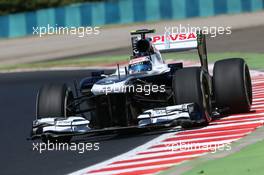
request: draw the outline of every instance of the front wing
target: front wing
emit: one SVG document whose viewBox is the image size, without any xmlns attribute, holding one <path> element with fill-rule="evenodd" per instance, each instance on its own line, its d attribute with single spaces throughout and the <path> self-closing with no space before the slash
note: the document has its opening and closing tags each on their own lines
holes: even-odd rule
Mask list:
<svg viewBox="0 0 264 175">
<path fill-rule="evenodd" d="M 138 125 L 134 126 L 122 127 L 115 127 L 99 129 L 94 129 L 89 127 L 90 121 L 82 117 L 73 116 L 66 118 L 62 117 L 44 118 L 37 119 L 33 121 L 31 134 L 30 139 L 34 139 L 41 138 L 49 136 L 51 137 L 72 136 L 77 136 L 93 134 L 102 134 L 116 132 L 120 132 L 130 130 L 145 130 L 176 126 L 179 125 L 179 121 L 184 120 L 195 121 L 199 121 L 200 116 L 200 112 L 197 108 L 196 104 L 192 103 L 177 105 L 164 107 L 160 108 L 151 109 L 143 112 L 142 114 L 138 116 Z"/>
</svg>

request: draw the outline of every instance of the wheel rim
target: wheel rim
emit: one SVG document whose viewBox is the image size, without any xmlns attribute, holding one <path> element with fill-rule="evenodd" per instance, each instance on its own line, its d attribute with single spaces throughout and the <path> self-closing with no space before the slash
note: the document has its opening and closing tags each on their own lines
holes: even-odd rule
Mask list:
<svg viewBox="0 0 264 175">
<path fill-rule="evenodd" d="M 66 92 L 64 102 L 64 117 L 66 118 L 71 115 L 74 113 L 69 109 L 70 104 L 73 102 L 73 96 L 70 90 L 66 90 Z"/>
</svg>

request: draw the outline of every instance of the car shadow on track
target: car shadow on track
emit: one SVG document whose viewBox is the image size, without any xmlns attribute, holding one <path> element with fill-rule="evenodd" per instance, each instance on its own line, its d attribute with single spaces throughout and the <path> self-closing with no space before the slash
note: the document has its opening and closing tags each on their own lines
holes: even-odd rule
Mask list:
<svg viewBox="0 0 264 175">
<path fill-rule="evenodd" d="M 72 142 L 77 143 L 87 143 L 105 141 L 121 140 L 131 138 L 136 138 L 150 136 L 155 136 L 157 137 L 163 134 L 174 133 L 176 134 L 177 133 L 181 131 L 186 131 L 186 129 L 184 130 L 180 127 L 176 127 L 172 128 L 169 128 L 150 131 L 145 131 L 127 132 L 122 132 L 110 134 L 96 135 L 84 136 L 80 136 L 73 139 Z M 188 129 L 189 130 L 193 130 L 198 129 L 203 127 L 194 127 L 196 128 Z"/>
</svg>

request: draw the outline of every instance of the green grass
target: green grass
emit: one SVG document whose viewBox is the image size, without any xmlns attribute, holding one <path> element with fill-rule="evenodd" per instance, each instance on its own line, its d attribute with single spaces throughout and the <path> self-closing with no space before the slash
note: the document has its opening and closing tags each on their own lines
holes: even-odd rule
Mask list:
<svg viewBox="0 0 264 175">
<path fill-rule="evenodd" d="M 47 61 L 35 63 L 20 64 L 8 66 L 0 66 L 0 70 L 27 69 L 34 68 L 36 69 L 41 68 L 64 67 L 80 67 L 93 66 L 97 66 L 116 63 L 126 61 L 130 58 L 129 57 L 128 55 L 116 55 L 112 56 L 88 57 L 74 58 L 61 60 Z M 240 57 L 245 58 L 251 69 L 264 69 L 264 54 L 258 53 L 250 53 L 228 52 L 226 53 L 210 53 L 208 54 L 208 58 L 209 62 L 213 62 L 217 60 L 225 58 Z M 196 53 L 170 53 L 166 54 L 162 54 L 166 61 L 166 59 L 180 60 L 186 60 L 199 61 L 198 56 Z"/>
<path fill-rule="evenodd" d="M 207 162 L 194 168 L 191 170 L 183 174 L 184 175 L 238 175 L 260 175 L 264 174 L 263 161 L 264 163 L 264 141 L 262 141 L 255 144 L 249 146 L 236 153 L 230 155 L 226 157 Z"/>
</svg>

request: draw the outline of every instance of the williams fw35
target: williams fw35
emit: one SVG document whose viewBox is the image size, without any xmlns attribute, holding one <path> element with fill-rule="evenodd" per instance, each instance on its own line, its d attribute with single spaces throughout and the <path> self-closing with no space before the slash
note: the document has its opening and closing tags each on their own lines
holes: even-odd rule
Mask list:
<svg viewBox="0 0 264 175">
<path fill-rule="evenodd" d="M 132 52 L 128 65 L 124 67 L 117 66 L 115 73 L 106 76 L 103 71 L 93 72 L 91 77 L 84 77 L 79 83 L 75 83 L 75 89 L 73 92 L 68 84 L 48 84 L 43 86 L 39 91 L 36 102 L 36 118 L 33 122 L 31 139 L 40 138 L 44 141 L 70 141 L 73 136 L 95 133 L 108 132 L 116 132 L 126 129 L 153 129 L 163 127 L 181 126 L 183 129 L 201 126 L 205 126 L 217 116 L 223 116 L 227 114 L 249 112 L 252 102 L 252 91 L 251 80 L 248 66 L 242 58 L 228 58 L 215 62 L 213 70 L 213 75 L 209 75 L 205 36 L 200 32 L 195 33 L 177 34 L 155 35 L 153 30 L 143 29 L 131 32 Z M 161 54 L 165 52 L 175 52 L 197 49 L 201 66 L 184 68 L 182 63 L 165 64 Z"/>
</svg>

